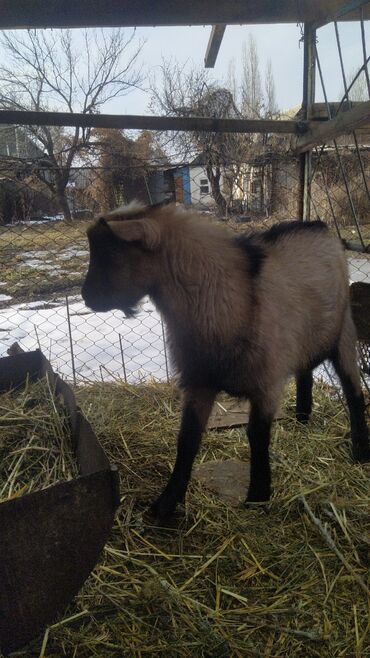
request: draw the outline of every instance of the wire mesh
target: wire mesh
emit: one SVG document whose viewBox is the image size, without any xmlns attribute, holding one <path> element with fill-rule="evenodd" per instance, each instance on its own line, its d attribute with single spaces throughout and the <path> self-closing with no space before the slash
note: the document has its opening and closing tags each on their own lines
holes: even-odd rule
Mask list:
<svg viewBox="0 0 370 658">
<path fill-rule="evenodd" d="M 121 312 L 94 314 L 85 307 L 80 294 L 89 258 L 86 231 L 96 212 L 136 198 L 149 204 L 168 199 L 206 213 L 215 213 L 220 221 L 226 221 L 236 231 L 267 225 L 280 218 L 297 218 L 299 174 L 298 162 L 281 154 L 277 148 L 245 162 L 228 162 L 222 171 L 219 183 L 226 206 L 219 208 L 205 165 L 199 157 L 193 163 L 185 160 L 170 165 L 135 161 L 135 172 L 119 170 L 119 185 L 115 184 L 118 169 L 85 164 L 72 170 L 66 194 L 71 220 L 66 220 L 54 199 L 41 184 L 37 175 L 40 157 L 32 152 L 33 144 L 28 143 L 22 128 L 4 128 L 0 131 L 0 224 L 0 351 L 3 355 L 15 340 L 25 349 L 41 348 L 63 376 L 75 382 L 120 377 L 131 383 L 151 377 L 166 381 L 171 374 L 162 319 L 147 298 L 142 304 L 139 313 L 134 319 L 126 319 Z M 102 204 L 96 201 L 100 194 L 104 197 Z"/>
<path fill-rule="evenodd" d="M 91 149 L 79 154 L 69 172 L 63 203 L 49 190 L 55 171 L 36 146 L 27 127 L 1 126 L 0 135 L 0 353 L 4 354 L 15 340 L 25 349 L 41 348 L 65 378 L 77 381 L 121 377 L 132 383 L 151 377 L 164 380 L 172 376 L 162 319 L 148 299 L 144 300 L 139 314 L 133 319 L 127 319 L 119 312 L 93 314 L 84 305 L 79 293 L 88 265 L 87 227 L 97 213 L 135 198 L 150 204 L 168 199 L 206 213 L 213 213 L 236 231 L 262 228 L 278 221 L 299 218 L 302 190 L 300 162 L 290 149 L 290 140 L 286 136 L 260 135 L 218 135 L 215 141 L 197 134 L 197 153 L 172 149 L 172 156 L 165 155 L 164 144 L 170 140 L 169 135 L 126 135 L 119 131 L 101 131 Z M 323 219 L 346 241 L 351 281 L 370 282 L 370 127 L 366 127 L 315 148 L 312 155 L 310 187 L 311 219 Z M 333 35 L 338 51 L 338 85 L 342 80 L 343 92 L 341 101 L 329 104 L 320 57 L 320 30 L 316 47 L 317 71 L 324 102 L 316 112 L 316 119 L 326 119 L 349 110 L 358 99 L 358 81 L 361 80 L 361 101 L 370 98 L 366 27 L 359 12 L 359 38 L 361 42 L 362 59 L 357 70 L 349 74 L 340 36 L 340 26 L 333 24 Z M 370 369 L 369 347 L 361 344 L 360 362 L 365 377 Z M 281 118 L 301 118 L 293 110 Z M 64 162 L 69 145 L 64 145 L 60 160 Z"/>
</svg>

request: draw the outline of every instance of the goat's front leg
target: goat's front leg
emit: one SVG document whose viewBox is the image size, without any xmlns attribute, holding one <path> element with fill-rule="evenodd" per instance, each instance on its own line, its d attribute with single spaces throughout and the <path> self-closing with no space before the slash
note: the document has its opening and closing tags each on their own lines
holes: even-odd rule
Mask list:
<svg viewBox="0 0 370 658">
<path fill-rule="evenodd" d="M 269 455 L 269 447 L 271 427 L 274 414 L 265 412 L 258 404 L 252 403 L 250 418 L 247 431 L 250 447 L 250 483 L 246 502 L 261 502 L 269 500 L 271 493 L 271 475 Z"/>
<path fill-rule="evenodd" d="M 151 505 L 151 511 L 156 517 L 163 518 L 175 512 L 176 504 L 184 499 L 191 475 L 192 466 L 200 446 L 201 439 L 211 412 L 215 397 L 215 392 L 208 389 L 186 390 L 184 394 L 181 425 L 178 437 L 176 462 L 171 476 L 164 490 L 157 500 Z"/>
</svg>

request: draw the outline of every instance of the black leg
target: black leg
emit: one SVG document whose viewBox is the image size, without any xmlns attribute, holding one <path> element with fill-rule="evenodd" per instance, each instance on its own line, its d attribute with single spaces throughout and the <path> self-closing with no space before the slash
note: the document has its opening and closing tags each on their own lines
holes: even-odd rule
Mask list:
<svg viewBox="0 0 370 658">
<path fill-rule="evenodd" d="M 176 504 L 184 499 L 191 475 L 192 466 L 200 446 L 201 438 L 211 412 L 215 396 L 214 392 L 206 390 L 185 393 L 181 425 L 178 438 L 176 462 L 171 476 L 164 490 L 157 500 L 151 505 L 151 511 L 156 517 L 163 518 L 175 512 Z"/>
<path fill-rule="evenodd" d="M 247 431 L 250 447 L 251 454 L 250 473 L 250 483 L 247 498 L 247 502 L 261 502 L 269 500 L 271 493 L 271 475 L 269 457 L 269 444 L 271 427 L 273 416 L 263 414 L 257 405 L 252 404 L 252 407 Z"/>
<path fill-rule="evenodd" d="M 356 461 L 365 462 L 370 460 L 370 448 L 368 430 L 366 421 L 364 397 L 361 389 L 360 380 L 357 368 L 353 367 L 352 372 L 344 367 L 338 354 L 335 354 L 333 358 L 333 364 L 340 380 L 349 409 L 351 430 L 352 448 L 353 457 Z"/>
<path fill-rule="evenodd" d="M 304 423 L 308 423 L 312 408 L 312 396 L 313 376 L 311 370 L 299 372 L 296 378 L 296 389 L 297 393 L 296 398 L 296 417 L 299 422 Z"/>
</svg>

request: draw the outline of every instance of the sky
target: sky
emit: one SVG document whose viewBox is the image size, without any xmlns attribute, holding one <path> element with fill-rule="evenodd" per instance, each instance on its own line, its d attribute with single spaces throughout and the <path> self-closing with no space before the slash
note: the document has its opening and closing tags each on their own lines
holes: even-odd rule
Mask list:
<svg viewBox="0 0 370 658">
<path fill-rule="evenodd" d="M 227 26 L 215 66 L 211 71 L 211 75 L 222 84 L 227 80 L 229 64 L 231 60 L 235 61 L 237 75 L 241 73 L 241 56 L 243 43 L 252 34 L 257 45 L 262 77 L 269 59 L 271 60 L 276 90 L 277 102 L 280 112 L 301 105 L 302 93 L 303 45 L 301 41 L 301 28 L 297 25 L 278 24 L 274 25 L 240 26 Z M 100 111 L 116 114 L 150 114 L 150 80 L 157 74 L 164 59 L 172 59 L 189 66 L 203 67 L 205 54 L 212 26 L 194 27 L 171 27 L 137 28 L 136 33 L 136 42 L 145 41 L 139 58 L 144 74 L 142 89 L 134 90 L 125 96 L 108 102 Z M 341 78 L 340 65 L 333 24 L 329 24 L 317 31 L 317 46 L 329 100 L 334 101 L 339 99 L 343 85 Z M 363 63 L 360 23 L 356 22 L 338 23 L 346 73 L 349 79 L 354 70 L 358 69 Z M 83 42 L 81 30 L 73 30 L 73 35 L 82 54 Z M 369 21 L 365 23 L 367 47 L 367 53 L 370 54 L 370 26 Z M 317 80 L 316 101 L 323 101 L 323 96 L 319 80 Z M 127 38 L 131 33 L 131 29 L 126 28 Z M 81 72 L 83 66 L 81 56 Z"/>
<path fill-rule="evenodd" d="M 249 34 L 253 34 L 257 43 L 262 73 L 271 58 L 279 109 L 285 110 L 301 103 L 302 91 L 303 46 L 300 42 L 301 32 L 299 25 L 284 25 L 227 26 L 213 73 L 215 78 L 222 81 L 227 78 L 228 66 L 231 59 L 235 60 L 237 73 L 242 50 L 243 41 L 247 39 Z M 141 60 L 149 73 L 144 83 L 147 87 L 150 76 L 158 70 L 163 58 L 173 58 L 181 62 L 202 66 L 210 32 L 210 26 L 203 27 L 162 27 L 137 29 L 137 37 L 146 40 L 141 56 Z M 342 86 L 339 60 L 333 23 L 317 31 L 317 46 L 328 94 L 329 100 L 337 100 L 340 95 Z M 347 77 L 363 64 L 362 53 L 360 23 L 339 23 L 339 31 Z M 136 90 L 123 98 L 112 101 L 105 110 L 114 113 L 141 114 L 151 113 L 148 106 L 150 98 L 149 91 Z M 367 21 L 366 28 L 367 50 L 370 54 L 370 27 Z M 323 97 L 319 82 L 317 82 L 316 101 L 322 101 Z"/>
</svg>

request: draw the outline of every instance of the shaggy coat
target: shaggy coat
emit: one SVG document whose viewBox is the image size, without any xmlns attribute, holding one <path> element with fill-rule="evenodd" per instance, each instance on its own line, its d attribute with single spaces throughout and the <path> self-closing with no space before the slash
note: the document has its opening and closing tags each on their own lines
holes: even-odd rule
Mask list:
<svg viewBox="0 0 370 658">
<path fill-rule="evenodd" d="M 157 516 L 164 516 L 172 512 L 185 495 L 194 459 L 216 395 L 221 391 L 251 400 L 251 412 L 248 431 L 251 452 L 251 476 L 247 500 L 251 502 L 268 500 L 270 496 L 270 471 L 268 451 L 271 423 L 277 410 L 285 383 L 292 374 L 297 378 L 297 418 L 305 423 L 309 419 L 312 403 L 312 369 L 326 359 L 331 359 L 341 380 L 350 411 L 353 452 L 354 458 L 364 462 L 369 456 L 369 444 L 355 348 L 356 336 L 350 310 L 347 263 L 341 243 L 331 236 L 323 223 L 288 222 L 249 236 L 237 236 L 225 228 L 197 214 L 173 206 L 147 208 L 134 204 L 102 216 L 88 231 L 90 247 L 90 265 L 82 293 L 87 306 L 97 311 L 120 309 L 130 317 L 144 295 L 149 295 L 164 318 L 172 357 L 184 393 L 182 422 L 178 438 L 178 453 L 173 473 L 164 491 L 152 507 Z"/>
</svg>

